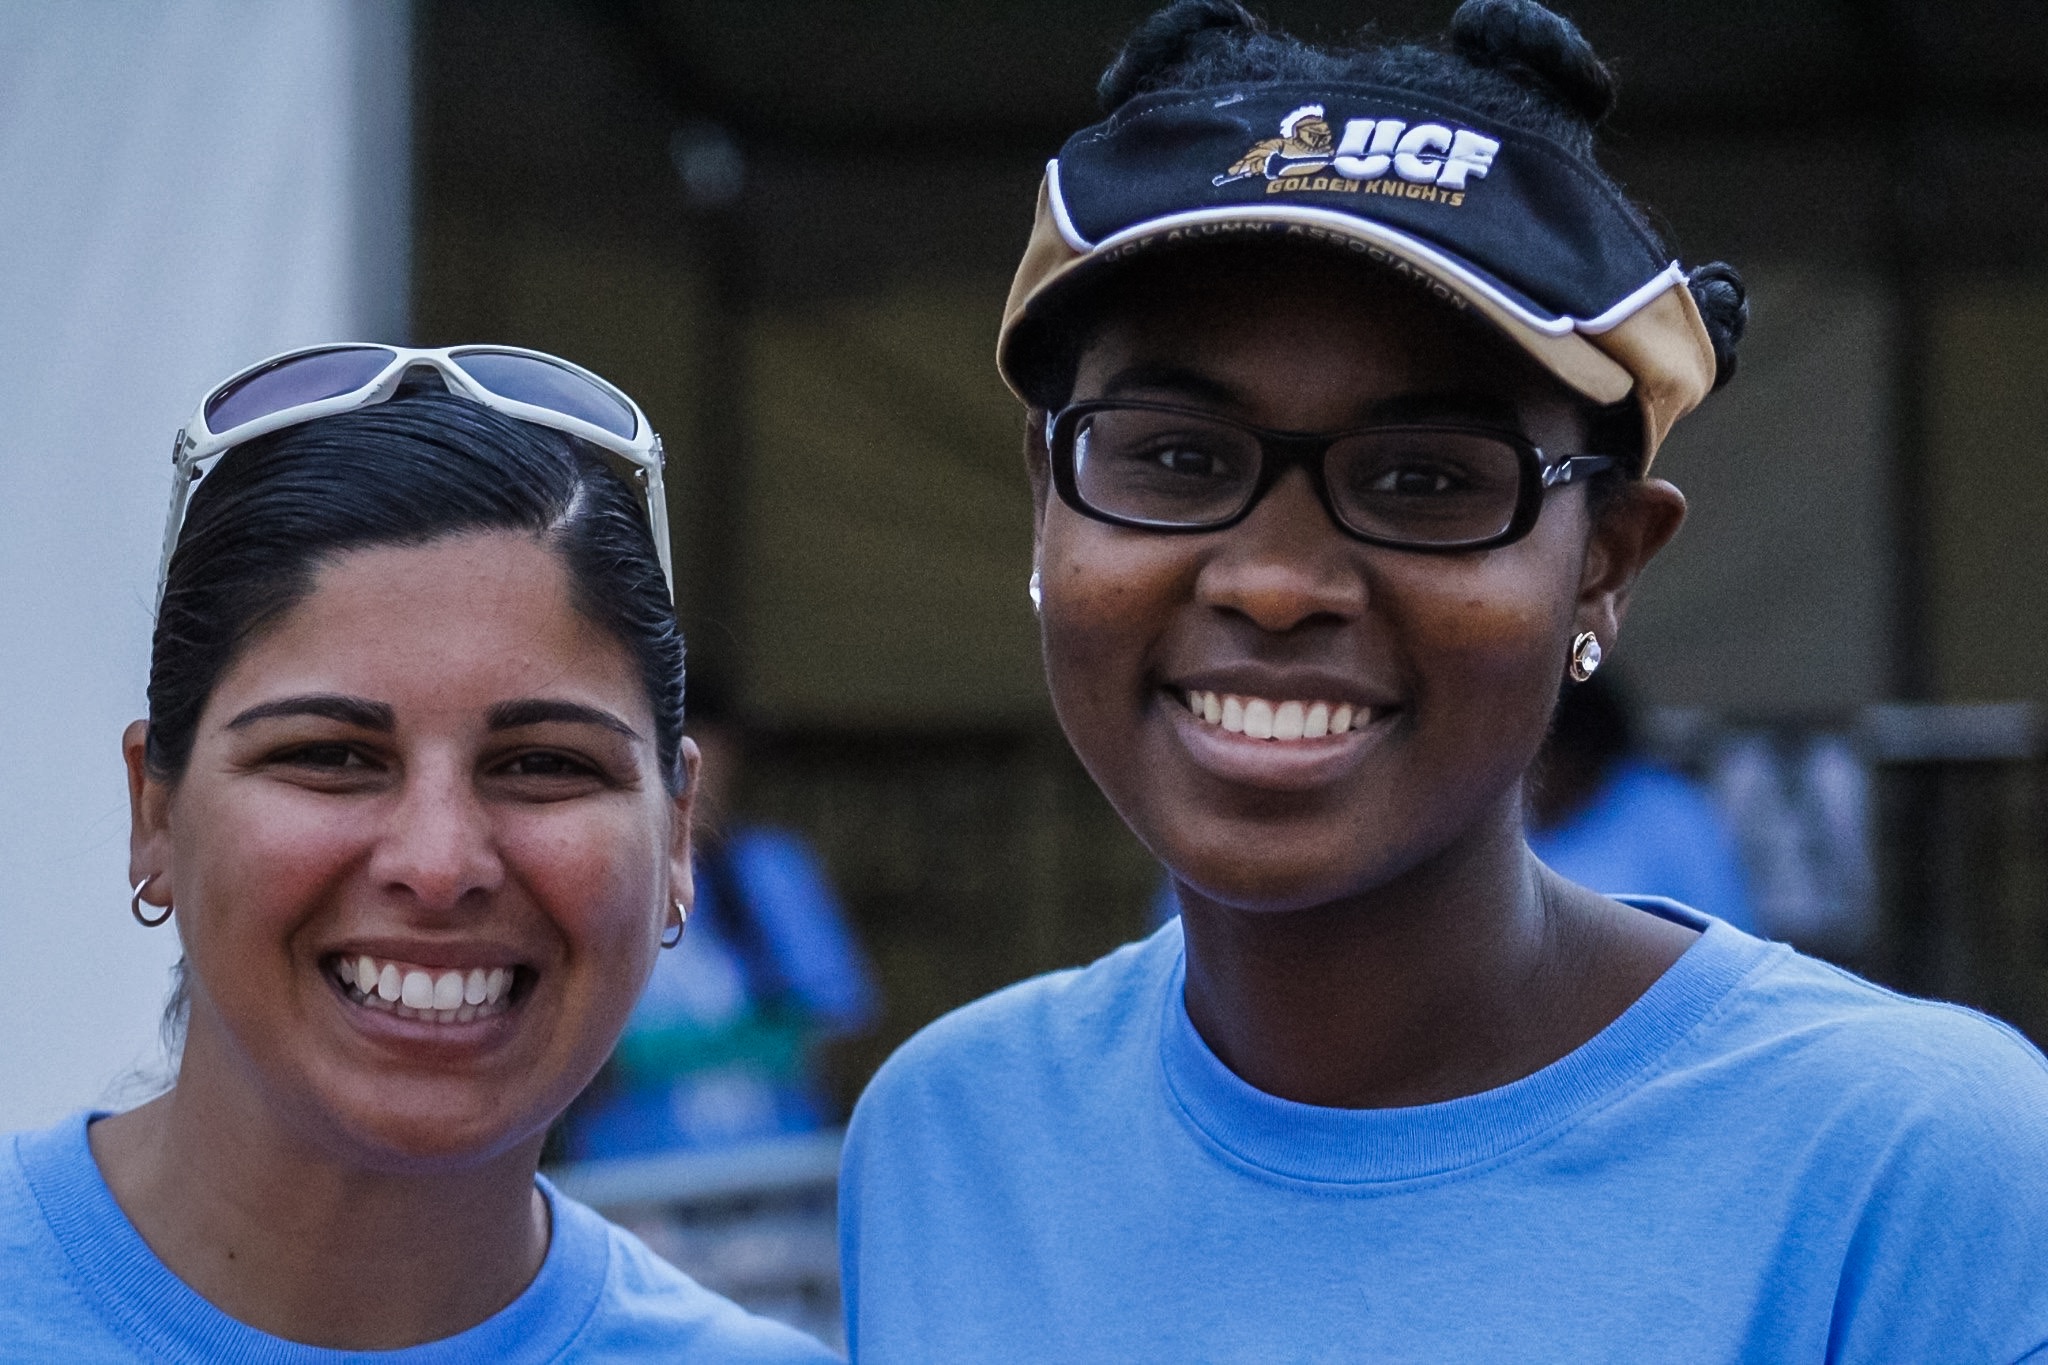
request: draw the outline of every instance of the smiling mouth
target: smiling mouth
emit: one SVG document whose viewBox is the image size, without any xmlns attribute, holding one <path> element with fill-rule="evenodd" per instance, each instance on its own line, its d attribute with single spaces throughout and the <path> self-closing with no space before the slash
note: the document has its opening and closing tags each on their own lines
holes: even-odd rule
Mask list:
<svg viewBox="0 0 2048 1365">
<path fill-rule="evenodd" d="M 440 1023 L 465 1023 L 507 1013 L 532 973 L 524 967 L 433 968 L 350 953 L 329 958 L 326 970 L 349 1000 L 358 1006 L 390 1012 L 398 1017 Z"/>
<path fill-rule="evenodd" d="M 1345 734 L 1371 720 L 1371 711 L 1348 704 L 1322 701 L 1279 700 L 1200 690 L 1191 690 L 1174 694 L 1197 720 L 1227 732 L 1258 740 L 1286 743 Z"/>
</svg>

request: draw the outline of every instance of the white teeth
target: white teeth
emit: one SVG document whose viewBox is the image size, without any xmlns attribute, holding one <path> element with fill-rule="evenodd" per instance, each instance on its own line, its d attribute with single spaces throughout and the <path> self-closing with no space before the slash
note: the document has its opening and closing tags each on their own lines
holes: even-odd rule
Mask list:
<svg viewBox="0 0 2048 1365">
<path fill-rule="evenodd" d="M 414 970 L 403 974 L 401 1002 L 412 1009 L 432 1008 L 434 996 L 433 980 L 429 974 L 422 970 Z"/>
<path fill-rule="evenodd" d="M 464 974 L 459 971 L 449 971 L 435 978 L 433 984 L 433 1006 L 438 1011 L 451 1011 L 462 1005 L 465 989 Z"/>
<path fill-rule="evenodd" d="M 330 968 L 350 999 L 361 1006 L 383 1010 L 401 1017 L 444 1023 L 466 1022 L 500 1014 L 510 1008 L 509 994 L 516 978 L 515 969 L 504 967 L 437 970 L 379 961 L 365 954 L 335 958 Z"/>
<path fill-rule="evenodd" d="M 1369 713 L 1348 703 L 1308 702 L 1293 700 L 1277 701 L 1190 689 L 1184 695 L 1189 712 L 1199 720 L 1254 739 L 1281 742 L 1321 738 L 1350 732 L 1355 717 L 1362 726 Z"/>
</svg>

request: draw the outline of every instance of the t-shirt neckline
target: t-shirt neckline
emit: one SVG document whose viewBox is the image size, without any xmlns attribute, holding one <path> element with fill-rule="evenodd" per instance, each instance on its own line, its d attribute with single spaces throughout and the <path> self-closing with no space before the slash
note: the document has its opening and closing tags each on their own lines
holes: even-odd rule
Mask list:
<svg viewBox="0 0 2048 1365">
<path fill-rule="evenodd" d="M 1659 897 L 1623 897 L 1634 907 L 1700 931 L 1700 937 L 1634 1003 L 1592 1039 L 1550 1065 L 1504 1086 L 1441 1103 L 1389 1109 L 1341 1109 L 1297 1103 L 1256 1089 L 1224 1066 L 1194 1028 L 1185 1008 L 1185 946 L 1178 942 L 1162 1005 L 1161 1055 L 1168 1092 L 1188 1122 L 1227 1157 L 1270 1176 L 1318 1184 L 1369 1185 L 1441 1178 L 1495 1161 L 1562 1127 L 1633 1084 L 1716 1007 L 1739 981 L 1779 947 L 1751 937 L 1716 919 Z"/>
<path fill-rule="evenodd" d="M 538 1275 L 514 1301 L 475 1327 L 436 1341 L 388 1352 L 345 1351 L 300 1344 L 266 1333 L 227 1315 L 181 1280 L 155 1255 L 114 1198 L 91 1153 L 87 1126 L 102 1113 L 79 1113 L 51 1129 L 16 1136 L 18 1158 L 26 1182 L 56 1242 L 74 1270 L 80 1290 L 117 1331 L 167 1359 L 228 1360 L 280 1365 L 324 1365 L 345 1360 L 388 1359 L 421 1365 L 487 1360 L 552 1359 L 572 1342 L 598 1304 L 609 1269 L 609 1244 L 601 1223 L 561 1196 L 543 1176 L 536 1180 L 551 1209 L 551 1241 Z"/>
</svg>

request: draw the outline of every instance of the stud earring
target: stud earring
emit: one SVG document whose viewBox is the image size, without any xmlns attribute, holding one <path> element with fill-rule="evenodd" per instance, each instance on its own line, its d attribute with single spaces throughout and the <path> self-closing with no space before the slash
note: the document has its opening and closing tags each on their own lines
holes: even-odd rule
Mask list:
<svg viewBox="0 0 2048 1365">
<path fill-rule="evenodd" d="M 152 918 L 145 915 L 142 908 L 142 893 L 148 886 L 152 879 L 146 878 L 134 886 L 131 902 L 131 914 L 138 923 L 146 928 L 159 927 L 170 919 L 174 910 L 174 905 L 166 904 L 161 913 Z"/>
<path fill-rule="evenodd" d="M 1603 658 L 1602 648 L 1597 637 L 1592 631 L 1579 633 L 1574 639 L 1570 653 L 1569 674 L 1574 682 L 1583 683 L 1589 680 L 1600 666 Z"/>
<path fill-rule="evenodd" d="M 1027 584 L 1027 594 L 1030 600 L 1034 613 L 1042 614 L 1042 581 L 1039 569 L 1035 564 Z"/>
<path fill-rule="evenodd" d="M 665 950 L 677 946 L 683 937 L 689 914 L 688 908 L 682 901 L 675 901 L 674 906 L 678 918 L 670 928 L 672 932 L 665 930 L 659 945 Z"/>
</svg>

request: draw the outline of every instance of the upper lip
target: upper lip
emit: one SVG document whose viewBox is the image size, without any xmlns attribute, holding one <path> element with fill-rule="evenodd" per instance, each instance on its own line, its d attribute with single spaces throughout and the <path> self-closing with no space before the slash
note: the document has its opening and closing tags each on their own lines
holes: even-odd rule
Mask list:
<svg viewBox="0 0 2048 1365">
<path fill-rule="evenodd" d="M 1174 676 L 1166 685 L 1177 692 L 1202 691 L 1279 701 L 1294 700 L 1309 703 L 1351 704 L 1356 709 L 1385 711 L 1399 704 L 1389 690 L 1320 669 L 1282 668 L 1253 664 L 1238 664 L 1201 669 Z"/>
<path fill-rule="evenodd" d="M 352 939 L 329 947 L 320 956 L 369 956 L 380 960 L 398 962 L 429 969 L 510 968 L 526 965 L 532 961 L 532 955 L 501 944 L 482 941 L 432 941 L 386 938 Z"/>
</svg>

